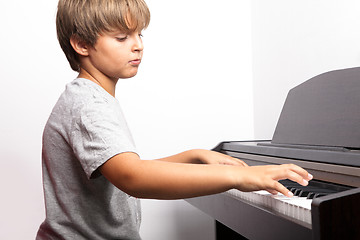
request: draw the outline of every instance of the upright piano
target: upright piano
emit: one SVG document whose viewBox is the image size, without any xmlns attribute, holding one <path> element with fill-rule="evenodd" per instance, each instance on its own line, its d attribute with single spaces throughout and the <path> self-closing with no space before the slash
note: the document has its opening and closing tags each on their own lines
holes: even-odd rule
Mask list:
<svg viewBox="0 0 360 240">
<path fill-rule="evenodd" d="M 249 239 L 254 240 L 282 239 L 287 240 L 305 239 L 324 240 L 332 239 L 351 240 L 360 239 L 360 68 L 350 68 L 323 73 L 310 79 L 290 90 L 287 97 L 278 121 L 272 140 L 257 141 L 221 142 L 214 150 L 244 160 L 249 166 L 260 165 L 293 163 L 302 167 L 309 171 L 315 178 L 305 187 L 288 180 L 281 180 L 282 184 L 294 193 L 295 197 L 289 198 L 279 194 L 275 196 L 264 191 L 248 192 L 243 192 L 233 189 L 224 193 L 195 198 L 187 199 L 189 203 L 216 219 L 216 234 L 217 240 Z"/>
</svg>

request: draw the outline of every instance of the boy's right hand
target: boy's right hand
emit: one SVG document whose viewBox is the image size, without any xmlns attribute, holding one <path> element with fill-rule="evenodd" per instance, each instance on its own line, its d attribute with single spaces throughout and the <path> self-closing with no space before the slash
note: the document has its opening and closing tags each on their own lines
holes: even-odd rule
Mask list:
<svg viewBox="0 0 360 240">
<path fill-rule="evenodd" d="M 308 181 L 312 180 L 312 175 L 302 168 L 296 165 L 292 164 L 284 164 L 282 165 L 277 165 L 255 166 L 245 168 L 241 168 L 237 169 L 242 172 L 237 176 L 237 183 L 236 188 L 242 191 L 247 192 L 261 190 L 266 190 L 273 194 L 281 193 L 288 197 L 292 197 L 293 193 L 277 181 L 284 179 L 289 179 L 300 184 L 304 186 L 308 185 Z"/>
</svg>

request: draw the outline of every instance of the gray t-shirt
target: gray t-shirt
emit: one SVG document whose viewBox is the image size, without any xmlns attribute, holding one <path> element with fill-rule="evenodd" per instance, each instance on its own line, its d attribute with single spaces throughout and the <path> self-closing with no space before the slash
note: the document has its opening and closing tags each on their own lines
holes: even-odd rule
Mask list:
<svg viewBox="0 0 360 240">
<path fill-rule="evenodd" d="M 67 85 L 65 91 L 60 97 L 53 110 L 45 127 L 43 135 L 43 148 L 42 155 L 43 177 L 46 211 L 46 218 L 40 227 L 37 236 L 36 240 L 63 239 L 75 240 L 82 239 L 140 239 L 139 230 L 141 217 L 139 200 L 132 197 L 118 189 L 99 173 L 98 168 L 110 158 L 124 152 L 137 152 L 118 101 L 98 85 L 89 80 L 78 78 Z"/>
</svg>

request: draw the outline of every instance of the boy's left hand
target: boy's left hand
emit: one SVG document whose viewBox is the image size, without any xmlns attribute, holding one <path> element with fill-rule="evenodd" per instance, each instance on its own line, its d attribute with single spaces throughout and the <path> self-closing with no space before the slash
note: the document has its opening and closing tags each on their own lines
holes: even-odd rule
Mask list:
<svg viewBox="0 0 360 240">
<path fill-rule="evenodd" d="M 196 150 L 199 157 L 198 158 L 201 163 L 208 164 L 216 164 L 231 165 L 235 165 L 239 166 L 248 167 L 248 165 L 243 161 L 239 159 L 217 152 L 208 150 L 198 149 Z"/>
</svg>

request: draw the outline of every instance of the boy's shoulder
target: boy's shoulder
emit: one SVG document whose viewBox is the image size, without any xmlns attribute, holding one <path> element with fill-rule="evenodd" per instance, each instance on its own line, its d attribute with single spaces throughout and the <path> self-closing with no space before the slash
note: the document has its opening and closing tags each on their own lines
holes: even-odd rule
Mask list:
<svg viewBox="0 0 360 240">
<path fill-rule="evenodd" d="M 113 97 L 100 86 L 92 81 L 82 78 L 78 78 L 67 84 L 65 90 L 61 96 L 59 100 L 61 103 L 69 105 L 73 108 L 77 106 L 85 106 L 83 107 L 89 106 L 92 104 L 109 103 L 116 102 L 116 99 Z"/>
<path fill-rule="evenodd" d="M 65 94 L 71 94 L 76 95 L 80 97 L 89 97 L 94 98 L 95 96 L 99 96 L 103 97 L 107 99 L 109 94 L 103 88 L 97 84 L 87 79 L 83 78 L 76 78 L 71 82 L 66 85 Z"/>
<path fill-rule="evenodd" d="M 65 119 L 76 119 L 80 120 L 85 115 L 107 115 L 109 114 L 119 107 L 117 100 L 108 93 L 100 86 L 93 82 L 89 80 L 81 78 L 77 78 L 66 85 L 64 92 L 60 96 L 52 111 L 52 113 L 50 118 L 55 121 L 61 121 Z"/>
</svg>

